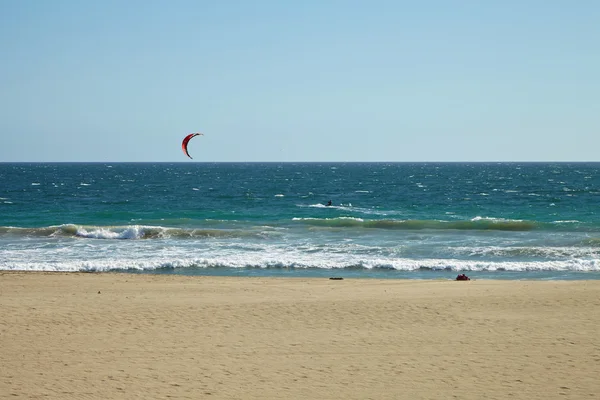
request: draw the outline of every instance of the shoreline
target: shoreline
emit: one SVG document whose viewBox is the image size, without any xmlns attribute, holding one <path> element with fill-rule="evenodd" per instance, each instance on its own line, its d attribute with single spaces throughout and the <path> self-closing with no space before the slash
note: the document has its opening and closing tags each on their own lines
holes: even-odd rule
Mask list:
<svg viewBox="0 0 600 400">
<path fill-rule="evenodd" d="M 419 399 L 424 398 L 497 399 L 563 399 L 592 398 L 600 392 L 597 376 L 600 369 L 600 281 L 475 280 L 462 282 L 439 280 L 345 278 L 341 280 L 305 277 L 198 276 L 109 272 L 46 272 L 0 271 L 0 392 L 15 398 L 98 399 L 144 398 L 279 399 Z"/>
<path fill-rule="evenodd" d="M 234 278 L 297 279 L 306 279 L 359 280 L 404 281 L 455 281 L 457 276 L 464 273 L 473 281 L 528 282 L 600 282 L 600 271 L 563 271 L 559 274 L 555 271 L 535 271 L 531 272 L 513 271 L 429 271 L 425 272 L 411 271 L 379 271 L 375 272 L 365 271 L 360 272 L 332 269 L 305 269 L 266 271 L 255 272 L 253 268 L 248 269 L 246 273 L 242 273 L 236 268 L 231 268 L 231 271 L 210 271 L 202 270 L 191 273 L 171 270 L 167 272 L 160 270 L 81 270 L 77 271 L 35 270 L 0 270 L 0 275 L 6 274 L 106 274 L 144 276 L 148 275 L 159 276 Z"/>
</svg>

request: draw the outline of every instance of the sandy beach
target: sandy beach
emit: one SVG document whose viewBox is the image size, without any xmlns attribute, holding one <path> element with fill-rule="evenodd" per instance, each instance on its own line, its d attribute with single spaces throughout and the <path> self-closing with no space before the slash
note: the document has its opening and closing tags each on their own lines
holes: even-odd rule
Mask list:
<svg viewBox="0 0 600 400">
<path fill-rule="evenodd" d="M 0 273 L 0 398 L 47 399 L 527 399 L 591 399 L 600 398 L 600 281 L 426 281 L 351 279 L 339 280 L 319 279 L 224 277 L 193 277 L 169 275 L 34 273 Z"/>
</svg>

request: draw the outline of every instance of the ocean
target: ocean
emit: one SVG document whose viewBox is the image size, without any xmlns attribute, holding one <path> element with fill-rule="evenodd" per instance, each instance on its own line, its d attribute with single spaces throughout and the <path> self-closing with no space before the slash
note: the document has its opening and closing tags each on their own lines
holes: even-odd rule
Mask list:
<svg viewBox="0 0 600 400">
<path fill-rule="evenodd" d="M 452 279 L 463 272 L 473 279 L 534 279 L 555 280 L 600 279 L 600 163 L 205 163 L 192 161 L 183 163 L 0 163 L 0 270 L 21 271 L 71 271 L 206 275 L 418 279 Z"/>
</svg>

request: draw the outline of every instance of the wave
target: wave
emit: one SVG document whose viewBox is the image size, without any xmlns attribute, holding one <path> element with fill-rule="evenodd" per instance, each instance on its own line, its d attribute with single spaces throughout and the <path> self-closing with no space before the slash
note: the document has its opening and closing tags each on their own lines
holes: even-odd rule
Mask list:
<svg viewBox="0 0 600 400">
<path fill-rule="evenodd" d="M 232 258 L 224 257 L 222 258 L 188 259 L 109 259 L 87 260 L 62 260 L 58 262 L 20 262 L 0 261 L 0 270 L 9 271 L 86 272 L 106 272 L 113 271 L 136 272 L 156 272 L 172 270 L 185 274 L 201 274 L 205 272 L 237 274 L 241 271 L 306 271 L 318 271 L 325 272 L 340 271 L 406 273 L 429 271 L 434 272 L 543 272 L 600 272 L 600 260 L 580 260 L 528 262 L 505 261 L 499 262 L 450 259 L 427 259 L 423 260 L 407 259 L 361 261 L 357 260 L 346 262 L 315 262 L 307 263 L 301 260 L 279 259 Z"/>
<path fill-rule="evenodd" d="M 465 230 L 488 231 L 512 231 L 521 232 L 537 230 L 548 231 L 568 231 L 591 232 L 600 232 L 600 226 L 575 220 L 544 222 L 540 221 L 486 217 L 477 217 L 470 219 L 441 220 L 437 219 L 426 220 L 414 219 L 371 219 L 347 216 L 322 218 L 314 217 L 294 217 L 292 221 L 310 226 L 337 228 L 364 228 L 408 230 Z"/>
<path fill-rule="evenodd" d="M 512 231 L 529 231 L 549 227 L 549 225 L 533 221 L 492 219 L 476 218 L 471 220 L 455 221 L 433 220 L 391 220 L 387 219 L 379 220 L 368 220 L 360 218 L 350 217 L 324 218 L 294 218 L 293 220 L 309 225 L 314 226 L 338 228 L 343 227 L 371 228 L 384 229 L 413 230 L 423 230 L 427 229 L 436 230 L 489 230 Z"/>
<path fill-rule="evenodd" d="M 544 246 L 491 247 L 476 247 L 478 246 L 456 247 L 452 248 L 453 254 L 457 256 L 466 256 L 472 258 L 476 257 L 487 258 L 491 257 L 509 259 L 544 259 L 548 260 L 569 259 L 600 259 L 600 244 L 590 246 L 589 240 L 584 240 L 567 247 L 563 246 L 552 247 Z"/>
<path fill-rule="evenodd" d="M 267 233 L 263 229 L 259 232 L 236 229 L 199 229 L 171 228 L 159 226 L 128 225 L 126 226 L 82 226 L 71 224 L 63 224 L 63 225 L 34 228 L 8 227 L 0 227 L 0 235 L 6 235 L 28 237 L 72 237 L 92 239 L 111 239 L 126 240 L 149 239 L 174 238 L 229 238 L 259 237 L 263 236 Z"/>
<path fill-rule="evenodd" d="M 74 237 L 94 239 L 128 240 L 174 238 L 229 237 L 233 238 L 262 237 L 289 227 L 290 221 L 273 221 L 259 225 L 248 225 L 240 221 L 205 220 L 202 224 L 214 227 L 184 227 L 175 225 L 190 224 L 190 220 L 161 221 L 170 222 L 175 226 L 147 225 L 102 226 L 67 224 L 39 227 L 0 226 L 0 236 L 45 237 Z M 477 217 L 470 220 L 369 219 L 356 217 L 343 216 L 328 218 L 304 217 L 291 218 L 292 226 L 301 226 L 340 229 L 422 230 L 516 231 L 520 232 L 537 230 L 562 231 L 598 232 L 599 228 L 574 221 L 539 222 L 535 221 L 498 219 Z M 600 248 L 600 238 L 587 238 L 585 245 Z"/>
<path fill-rule="evenodd" d="M 290 219 L 252 224 L 242 221 L 203 220 L 201 227 L 189 227 L 198 222 L 190 219 L 176 219 L 159 221 L 169 226 L 157 225 L 145 225 L 139 224 L 112 226 L 80 225 L 70 223 L 41 227 L 28 227 L 0 226 L 0 236 L 43 237 L 73 237 L 93 239 L 127 240 L 177 238 L 261 238 L 289 228 L 302 226 L 338 229 L 348 229 L 415 230 L 506 231 L 524 232 L 537 230 L 541 231 L 600 232 L 600 227 L 572 220 L 547 222 L 481 217 L 476 217 L 469 220 L 430 220 L 408 219 L 371 219 L 347 216 L 326 218 L 308 217 L 294 217 Z M 600 237 L 589 237 L 581 245 L 600 248 Z"/>
<path fill-rule="evenodd" d="M 354 211 L 358 211 L 358 209 L 354 208 L 353 209 L 351 204 L 345 205 L 329 205 L 318 203 L 314 204 L 306 205 L 298 205 L 298 207 L 318 208 L 334 210 L 335 209 L 339 210 Z"/>
<path fill-rule="evenodd" d="M 595 247 L 599 247 L 600 249 L 600 237 L 596 237 L 594 238 L 588 238 L 582 241 L 582 245 L 586 246 Z"/>
<path fill-rule="evenodd" d="M 357 207 L 352 205 L 351 203 L 345 204 L 340 204 L 336 205 L 334 204 L 330 206 L 319 203 L 314 204 L 306 205 L 297 205 L 297 207 L 304 208 L 313 208 L 322 209 L 335 210 L 357 214 L 374 215 L 382 216 L 397 215 L 403 215 L 404 212 L 396 210 L 389 210 L 374 208 Z"/>
</svg>

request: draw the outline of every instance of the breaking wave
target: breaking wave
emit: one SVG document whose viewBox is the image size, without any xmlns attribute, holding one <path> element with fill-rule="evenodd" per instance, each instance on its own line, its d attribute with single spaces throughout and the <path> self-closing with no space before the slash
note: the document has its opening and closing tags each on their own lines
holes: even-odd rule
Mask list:
<svg viewBox="0 0 600 400">
<path fill-rule="evenodd" d="M 155 226 L 132 225 L 122 226 L 83 226 L 71 224 L 66 224 L 62 225 L 35 228 L 5 227 L 0 227 L 0 235 L 8 235 L 28 237 L 73 237 L 93 239 L 114 239 L 125 240 L 148 239 L 173 238 L 201 238 L 222 237 L 226 238 L 237 237 L 259 237 L 265 234 L 265 232 L 258 232 L 236 229 L 196 229 L 174 228 Z"/>
<path fill-rule="evenodd" d="M 235 274 L 241 271 L 263 270 L 339 271 L 405 273 L 436 271 L 459 272 L 600 272 L 600 260 L 571 260 L 565 261 L 519 262 L 504 261 L 500 262 L 456 260 L 450 259 L 433 259 L 421 260 L 407 259 L 385 260 L 349 260 L 345 262 L 314 260 L 308 264 L 307 260 L 271 259 L 244 259 L 223 257 L 219 259 L 205 258 L 181 259 L 128 259 L 66 260 L 57 263 L 51 262 L 28 262 L 10 263 L 6 261 L 0 262 L 0 270 L 17 271 L 85 272 L 131 271 L 147 272 L 178 269 L 182 272 L 196 270 L 200 273 L 210 271 L 214 273 Z"/>
</svg>

